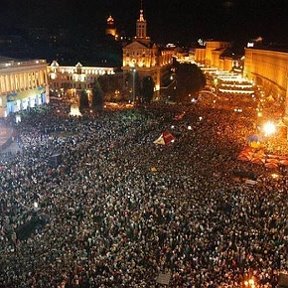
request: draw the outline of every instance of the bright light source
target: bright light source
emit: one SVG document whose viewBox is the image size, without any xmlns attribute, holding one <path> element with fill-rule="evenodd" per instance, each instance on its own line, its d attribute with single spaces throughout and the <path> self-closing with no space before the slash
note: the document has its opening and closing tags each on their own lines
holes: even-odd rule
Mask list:
<svg viewBox="0 0 288 288">
<path fill-rule="evenodd" d="M 276 125 L 270 121 L 266 122 L 263 126 L 263 130 L 265 134 L 265 136 L 270 136 L 274 134 L 275 134 L 276 130 Z"/>
<path fill-rule="evenodd" d="M 255 283 L 254 279 L 251 279 L 244 281 L 244 286 L 247 287 L 251 288 L 255 288 Z"/>
<path fill-rule="evenodd" d="M 174 129 L 176 127 L 173 125 L 172 124 L 171 129 Z"/>
<path fill-rule="evenodd" d="M 280 176 L 276 173 L 272 173 L 271 176 L 273 179 L 276 179 Z"/>
<path fill-rule="evenodd" d="M 172 138 L 171 143 L 174 143 L 176 141 L 173 139 Z"/>
<path fill-rule="evenodd" d="M 186 128 L 189 130 L 192 130 L 192 127 L 190 125 Z"/>
<path fill-rule="evenodd" d="M 199 118 L 200 122 L 203 118 L 201 115 Z"/>
<path fill-rule="evenodd" d="M 38 208 L 38 203 L 36 202 L 33 203 L 34 208 Z"/>
<path fill-rule="evenodd" d="M 74 104 L 72 104 L 70 108 L 70 112 L 69 115 L 72 116 L 82 116 L 82 115 L 79 109 L 78 105 Z"/>
<path fill-rule="evenodd" d="M 263 115 L 263 114 L 260 110 L 257 114 L 258 117 L 262 117 Z"/>
<path fill-rule="evenodd" d="M 20 115 L 16 115 L 16 123 L 22 122 L 21 121 L 21 116 Z"/>
</svg>

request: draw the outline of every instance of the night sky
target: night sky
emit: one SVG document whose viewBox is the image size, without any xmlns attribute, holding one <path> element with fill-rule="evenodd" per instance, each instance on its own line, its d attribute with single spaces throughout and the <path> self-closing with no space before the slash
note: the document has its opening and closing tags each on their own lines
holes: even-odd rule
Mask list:
<svg viewBox="0 0 288 288">
<path fill-rule="evenodd" d="M 144 14 L 148 22 L 148 32 L 153 40 L 161 42 L 174 42 L 178 41 L 188 43 L 201 38 L 210 38 L 240 41 L 261 36 L 267 41 L 288 42 L 288 34 L 285 30 L 288 26 L 288 18 L 286 14 L 288 7 L 288 0 L 170 0 L 143 0 Z M 13 33 L 31 27 L 62 27 L 76 31 L 82 30 L 88 33 L 91 28 L 100 30 L 104 27 L 106 18 L 111 13 L 115 20 L 117 27 L 124 31 L 130 36 L 135 35 L 135 21 L 139 14 L 140 0 L 11 0 L 0 0 L 1 4 L 0 17 L 0 34 Z"/>
</svg>

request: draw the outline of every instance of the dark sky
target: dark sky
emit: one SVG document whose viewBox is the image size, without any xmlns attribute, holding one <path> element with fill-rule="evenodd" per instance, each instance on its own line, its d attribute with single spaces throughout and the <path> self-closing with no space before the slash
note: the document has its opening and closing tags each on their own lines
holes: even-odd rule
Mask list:
<svg viewBox="0 0 288 288">
<path fill-rule="evenodd" d="M 144 13 L 148 23 L 148 30 L 152 39 L 156 41 L 183 41 L 187 42 L 196 41 L 199 37 L 206 38 L 218 38 L 230 40 L 241 40 L 261 36 L 268 41 L 288 42 L 288 34 L 286 30 L 288 26 L 288 18 L 287 14 L 288 6 L 288 0 L 169 0 L 143 0 Z M 110 12 L 115 19 L 117 26 L 122 28 L 129 35 L 135 35 L 135 21 L 139 14 L 140 0 L 13 0 L 0 0 L 1 5 L 0 16 L 0 33 L 20 30 L 29 27 L 62 27 L 75 30 L 80 27 L 87 32 L 92 28 L 102 29 L 106 19 Z"/>
</svg>

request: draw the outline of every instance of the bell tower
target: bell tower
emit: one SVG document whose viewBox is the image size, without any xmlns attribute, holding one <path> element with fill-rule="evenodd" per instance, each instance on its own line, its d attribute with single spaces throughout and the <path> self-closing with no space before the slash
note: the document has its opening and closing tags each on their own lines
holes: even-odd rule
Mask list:
<svg viewBox="0 0 288 288">
<path fill-rule="evenodd" d="M 149 41 L 149 37 L 147 37 L 147 21 L 144 19 L 143 10 L 142 0 L 141 1 L 140 15 L 139 18 L 136 23 L 136 40 L 139 40 L 143 42 L 144 39 L 144 42 Z"/>
<path fill-rule="evenodd" d="M 141 8 L 140 12 L 140 16 L 136 23 L 136 38 L 141 39 L 146 39 L 147 35 L 146 37 L 147 29 L 147 23 L 143 16 L 143 11 Z"/>
</svg>

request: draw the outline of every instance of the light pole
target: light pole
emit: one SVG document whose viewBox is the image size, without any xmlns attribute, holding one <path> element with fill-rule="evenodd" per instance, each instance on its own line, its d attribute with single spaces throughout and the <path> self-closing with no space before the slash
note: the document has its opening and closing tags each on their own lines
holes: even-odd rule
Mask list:
<svg viewBox="0 0 288 288">
<path fill-rule="evenodd" d="M 133 86 L 132 89 L 133 105 L 135 104 L 135 99 L 136 101 L 135 96 L 135 79 L 136 69 L 134 68 L 132 68 L 132 75 L 133 77 L 132 82 L 133 80 L 132 85 Z"/>
</svg>

